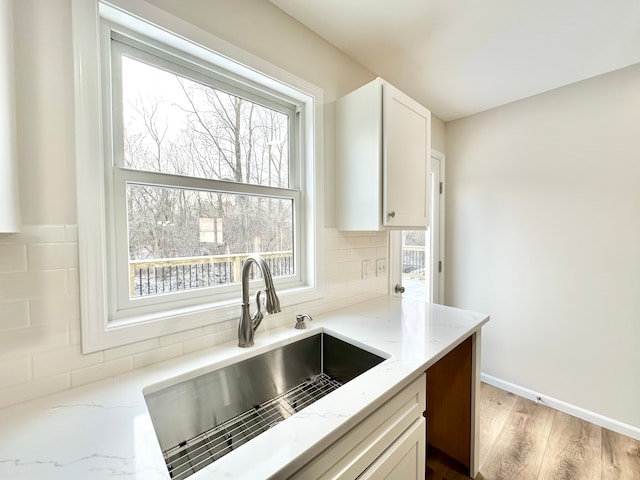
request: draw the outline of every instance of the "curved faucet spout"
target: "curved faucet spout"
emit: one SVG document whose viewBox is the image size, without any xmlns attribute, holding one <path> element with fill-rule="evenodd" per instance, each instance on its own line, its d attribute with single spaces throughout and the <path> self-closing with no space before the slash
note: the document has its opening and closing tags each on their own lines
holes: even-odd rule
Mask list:
<svg viewBox="0 0 640 480">
<path fill-rule="evenodd" d="M 251 269 L 251 264 L 255 264 L 259 269 L 265 282 L 266 310 L 268 314 L 280 312 L 280 303 L 275 290 L 271 273 L 267 263 L 260 255 L 252 254 L 247 257 L 242 266 L 241 276 L 242 299 L 240 320 L 238 328 L 238 345 L 241 347 L 249 347 L 254 345 L 254 334 L 261 322 L 263 317 L 260 298 L 262 292 L 258 291 L 256 295 L 257 312 L 253 317 L 250 315 L 249 294 L 249 276 Z"/>
</svg>

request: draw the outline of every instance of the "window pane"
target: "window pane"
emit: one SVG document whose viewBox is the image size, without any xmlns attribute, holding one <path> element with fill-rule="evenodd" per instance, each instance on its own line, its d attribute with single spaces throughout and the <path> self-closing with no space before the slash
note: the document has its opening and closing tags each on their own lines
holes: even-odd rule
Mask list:
<svg viewBox="0 0 640 480">
<path fill-rule="evenodd" d="M 133 169 L 285 188 L 289 187 L 289 152 L 288 115 L 130 58 L 122 56 L 122 93 L 124 166 Z"/>
<path fill-rule="evenodd" d="M 239 268 L 248 252 L 259 252 L 268 262 L 273 277 L 294 275 L 293 246 L 293 200 L 224 193 L 216 193 L 145 185 L 127 184 L 127 203 L 129 254 L 130 298 L 239 282 Z"/>
</svg>

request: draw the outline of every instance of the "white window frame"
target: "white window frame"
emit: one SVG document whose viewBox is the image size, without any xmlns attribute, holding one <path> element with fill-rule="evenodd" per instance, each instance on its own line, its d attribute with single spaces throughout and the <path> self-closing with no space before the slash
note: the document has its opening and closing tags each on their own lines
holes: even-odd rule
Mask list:
<svg viewBox="0 0 640 480">
<path fill-rule="evenodd" d="M 110 85 L 101 85 L 110 79 L 100 72 L 111 59 L 109 52 L 111 34 L 107 25 L 116 25 L 118 30 L 148 40 L 153 45 L 201 66 L 213 64 L 235 80 L 294 102 L 299 116 L 299 144 L 292 147 L 299 150 L 302 160 L 290 173 L 294 183 L 281 192 L 283 197 L 297 196 L 298 214 L 293 216 L 296 224 L 296 256 L 302 259 L 296 267 L 297 277 L 276 280 L 282 308 L 322 298 L 322 224 L 323 214 L 321 193 L 323 189 L 322 152 L 322 90 L 195 27 L 145 2 L 130 4 L 125 0 L 72 0 L 76 97 L 76 154 L 80 291 L 83 352 L 88 353 L 232 319 L 239 316 L 240 287 L 237 283 L 218 290 L 219 294 L 203 296 L 199 291 L 188 292 L 180 301 L 157 305 L 165 299 L 140 302 L 130 309 L 114 294 L 118 289 L 128 291 L 128 283 L 123 287 L 122 275 L 116 280 L 115 248 L 123 240 L 116 237 L 109 225 L 121 221 L 122 212 L 113 207 L 113 199 L 107 191 L 112 183 L 122 196 L 122 180 L 111 183 L 111 172 L 103 166 L 111 154 L 111 112 Z M 241 191 L 244 187 L 224 182 L 218 182 L 217 186 L 231 192 Z M 149 180 L 153 174 L 132 172 Z M 259 193 L 263 187 L 253 186 L 249 189 Z M 121 175 L 115 168 L 113 176 Z"/>
<path fill-rule="evenodd" d="M 131 299 L 129 282 L 128 253 L 126 188 L 129 183 L 166 187 L 185 188 L 192 191 L 206 191 L 292 200 L 293 206 L 293 225 L 301 225 L 301 206 L 302 200 L 300 184 L 302 173 L 296 164 L 301 155 L 297 152 L 299 115 L 304 113 L 305 105 L 292 99 L 282 100 L 279 92 L 264 93 L 260 91 L 248 90 L 229 83 L 232 79 L 219 77 L 228 72 L 208 71 L 209 65 L 200 66 L 197 59 L 171 50 L 164 45 L 152 45 L 156 42 L 104 20 L 101 24 L 102 77 L 114 79 L 109 87 L 103 84 L 104 125 L 106 138 L 112 138 L 113 151 L 106 144 L 105 177 L 107 188 L 107 235 L 113 240 L 108 242 L 110 322 L 150 313 L 164 308 L 165 303 L 171 308 L 211 302 L 211 298 L 234 300 L 238 298 L 238 285 L 232 284 L 187 290 L 158 296 L 154 295 Z M 126 168 L 123 156 L 123 131 L 121 120 L 119 83 L 117 79 L 122 77 L 120 59 L 123 55 L 164 69 L 218 89 L 225 87 L 226 91 L 240 96 L 288 115 L 290 136 L 289 149 L 289 188 L 280 188 L 251 184 L 167 174 Z M 276 287 L 280 292 L 303 285 L 305 266 L 297 252 L 302 252 L 300 236 L 294 235 L 294 249 L 295 275 L 282 278 L 273 278 Z"/>
</svg>

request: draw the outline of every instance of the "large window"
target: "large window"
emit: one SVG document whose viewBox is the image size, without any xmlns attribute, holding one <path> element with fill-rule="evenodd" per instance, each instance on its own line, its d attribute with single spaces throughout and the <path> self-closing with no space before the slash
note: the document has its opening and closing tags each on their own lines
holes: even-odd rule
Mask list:
<svg viewBox="0 0 640 480">
<path fill-rule="evenodd" d="M 85 262 L 81 245 L 81 281 L 93 282 L 107 297 L 101 302 L 87 289 L 83 307 L 83 349 L 90 351 L 230 318 L 239 313 L 239 271 L 248 253 L 259 253 L 267 260 L 281 297 L 284 305 L 317 297 L 318 181 L 316 156 L 317 134 L 316 101 L 304 84 L 292 86 L 201 47 L 106 5 L 100 5 L 100 84 L 96 96 L 103 110 L 98 121 L 102 146 L 98 180 L 90 174 L 98 171 L 92 159 L 78 157 L 79 189 L 79 232 L 86 227 L 93 237 L 101 231 L 103 262 Z M 89 326 L 84 315 L 91 315 L 91 303 L 102 311 L 102 319 Z M 75 24 L 76 57 L 89 47 L 77 44 L 81 29 Z M 98 214 L 83 210 L 84 203 L 103 206 Z M 88 8 L 74 1 L 75 14 Z M 78 118 L 77 135 L 87 128 Z"/>
<path fill-rule="evenodd" d="M 109 77 L 107 97 L 112 98 L 110 111 L 112 147 L 105 159 L 107 190 L 113 197 L 113 212 L 108 224 L 113 233 L 113 293 L 117 298 L 118 311 L 112 317 L 129 316 L 132 309 L 189 300 L 200 295 L 214 296 L 237 295 L 234 289 L 223 289 L 226 285 L 239 283 L 240 265 L 249 253 L 260 253 L 267 259 L 275 278 L 299 281 L 300 277 L 296 262 L 300 250 L 295 229 L 299 225 L 300 185 L 299 121 L 297 112 L 304 106 L 270 93 L 267 89 L 251 88 L 224 77 L 224 72 L 214 66 L 203 67 L 182 56 L 164 52 L 107 26 L 110 32 L 110 60 L 102 74 Z"/>
</svg>

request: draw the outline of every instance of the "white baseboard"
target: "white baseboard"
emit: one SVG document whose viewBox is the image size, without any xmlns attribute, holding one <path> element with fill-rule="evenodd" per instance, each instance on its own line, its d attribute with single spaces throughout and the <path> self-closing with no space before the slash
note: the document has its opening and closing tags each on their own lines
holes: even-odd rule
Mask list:
<svg viewBox="0 0 640 480">
<path fill-rule="evenodd" d="M 576 417 L 589 422 L 635 439 L 640 441 L 640 428 L 635 427 L 590 411 L 518 385 L 511 383 L 483 373 L 481 373 L 481 381 L 501 389 L 515 394 L 533 401 L 541 403 L 562 412 Z"/>
</svg>

